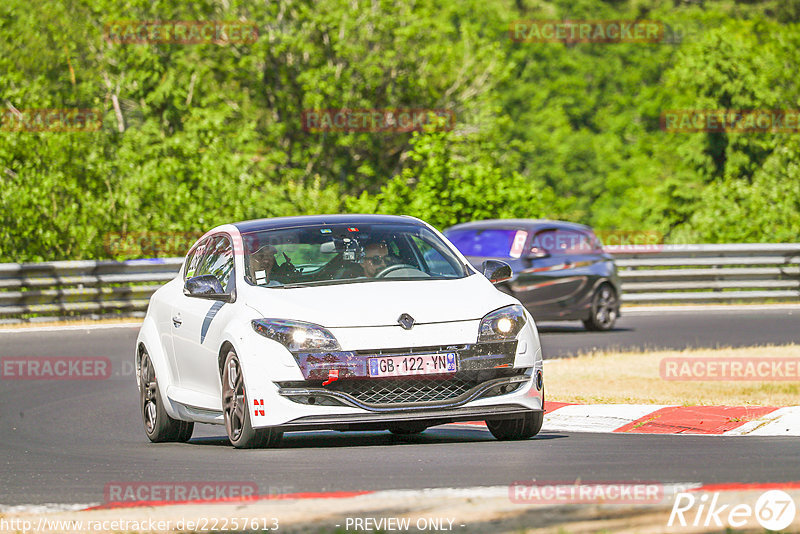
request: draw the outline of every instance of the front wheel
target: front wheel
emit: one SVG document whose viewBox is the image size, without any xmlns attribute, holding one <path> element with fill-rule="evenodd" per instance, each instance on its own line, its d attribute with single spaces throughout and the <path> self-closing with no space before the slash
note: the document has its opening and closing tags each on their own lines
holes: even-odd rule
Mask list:
<svg viewBox="0 0 800 534">
<path fill-rule="evenodd" d="M 494 437 L 499 440 L 518 440 L 527 439 L 536 435 L 541 429 L 543 423 L 544 411 L 529 412 L 520 417 L 512 419 L 494 420 L 487 420 L 486 425 Z"/>
<path fill-rule="evenodd" d="M 619 315 L 619 303 L 614 289 L 608 284 L 602 284 L 595 293 L 592 300 L 590 316 L 582 321 L 587 330 L 598 331 L 606 331 L 612 329 Z"/>
<path fill-rule="evenodd" d="M 186 442 L 191 438 L 193 431 L 193 422 L 183 421 L 173 419 L 167 414 L 163 404 L 154 368 L 147 352 L 143 348 L 139 367 L 140 389 L 140 404 L 146 435 L 153 442 Z"/>
<path fill-rule="evenodd" d="M 222 400 L 225 424 L 228 437 L 232 445 L 237 448 L 255 448 L 276 446 L 282 438 L 282 432 L 276 429 L 254 429 L 251 424 L 248 401 L 246 396 L 241 366 L 236 353 L 232 350 L 229 351 L 224 364 L 222 378 Z"/>
</svg>

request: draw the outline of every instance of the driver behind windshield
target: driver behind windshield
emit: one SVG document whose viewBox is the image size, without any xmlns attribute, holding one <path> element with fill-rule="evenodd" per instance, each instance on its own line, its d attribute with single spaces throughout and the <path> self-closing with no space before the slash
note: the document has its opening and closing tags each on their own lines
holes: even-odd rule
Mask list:
<svg viewBox="0 0 800 534">
<path fill-rule="evenodd" d="M 371 243 L 365 246 L 364 251 L 365 256 L 362 265 L 365 276 L 373 278 L 393 262 L 389 254 L 388 248 L 385 242 Z"/>
</svg>

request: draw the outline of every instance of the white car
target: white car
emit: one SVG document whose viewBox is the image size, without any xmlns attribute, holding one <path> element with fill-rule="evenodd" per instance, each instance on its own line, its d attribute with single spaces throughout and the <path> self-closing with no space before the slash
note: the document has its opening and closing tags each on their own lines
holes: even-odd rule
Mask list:
<svg viewBox="0 0 800 534">
<path fill-rule="evenodd" d="M 266 219 L 223 225 L 208 232 L 191 247 L 177 277 L 154 292 L 137 340 L 135 355 L 141 410 L 147 436 L 153 442 L 190 440 L 194 423 L 224 424 L 231 443 L 238 448 L 275 446 L 285 431 L 323 429 L 346 430 L 387 430 L 400 434 L 418 433 L 431 426 L 452 422 L 483 420 L 497 439 L 526 439 L 538 433 L 543 422 L 544 404 L 541 345 L 533 319 L 516 299 L 497 290 L 492 284 L 511 277 L 511 269 L 501 261 L 486 261 L 480 274 L 438 231 L 422 221 L 408 216 L 336 215 Z"/>
</svg>

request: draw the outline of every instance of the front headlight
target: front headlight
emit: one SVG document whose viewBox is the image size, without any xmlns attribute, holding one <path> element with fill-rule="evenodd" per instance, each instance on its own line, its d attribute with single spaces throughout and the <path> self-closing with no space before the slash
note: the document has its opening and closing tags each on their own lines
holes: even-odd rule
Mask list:
<svg viewBox="0 0 800 534">
<path fill-rule="evenodd" d="M 295 352 L 339 351 L 340 347 L 334 336 L 325 328 L 315 324 L 302 321 L 264 318 L 255 320 L 251 323 L 255 331 L 263 336 L 283 344 L 289 351 Z"/>
<path fill-rule="evenodd" d="M 521 330 L 526 323 L 526 319 L 524 309 L 521 305 L 512 305 L 494 311 L 486 315 L 480 323 L 478 340 L 479 342 L 492 341 L 500 341 L 513 340 Z"/>
</svg>

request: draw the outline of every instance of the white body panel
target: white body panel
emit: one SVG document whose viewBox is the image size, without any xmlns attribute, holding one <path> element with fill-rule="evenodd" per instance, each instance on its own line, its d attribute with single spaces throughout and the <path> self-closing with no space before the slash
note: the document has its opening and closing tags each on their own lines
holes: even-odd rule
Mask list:
<svg viewBox="0 0 800 534">
<path fill-rule="evenodd" d="M 330 416 L 332 423 L 336 417 L 369 416 L 378 421 L 382 414 L 358 407 L 300 404 L 280 394 L 277 382 L 302 382 L 305 377 L 295 356 L 281 344 L 257 333 L 250 324 L 252 320 L 264 318 L 299 320 L 317 324 L 328 329 L 338 341 L 342 351 L 375 351 L 419 347 L 476 345 L 481 319 L 493 310 L 520 303 L 515 299 L 499 291 L 482 275 L 475 273 L 460 279 L 405 281 L 384 280 L 312 287 L 278 288 L 252 286 L 245 281 L 240 234 L 235 226 L 225 225 L 205 235 L 227 232 L 234 242 L 235 301 L 228 302 L 185 296 L 183 292 L 184 266 L 176 279 L 154 292 L 137 341 L 136 363 L 138 368 L 141 347 L 145 347 L 154 365 L 164 406 L 171 418 L 207 423 L 222 423 L 220 364 L 227 352 L 223 347 L 232 347 L 240 360 L 248 399 L 263 399 L 264 416 L 249 405 L 252 427 L 281 426 L 302 418 Z M 454 415 L 464 409 L 513 405 L 530 410 L 543 410 L 543 392 L 534 387 L 536 372 L 542 370 L 541 347 L 533 318 L 526 312 L 527 322 L 516 338 L 517 346 L 512 367 L 530 369 L 529 380 L 512 393 L 474 400 L 450 409 Z M 410 314 L 417 322 L 407 331 L 397 323 L 402 313 Z M 468 265 L 467 261 L 450 245 L 454 253 Z"/>
</svg>

